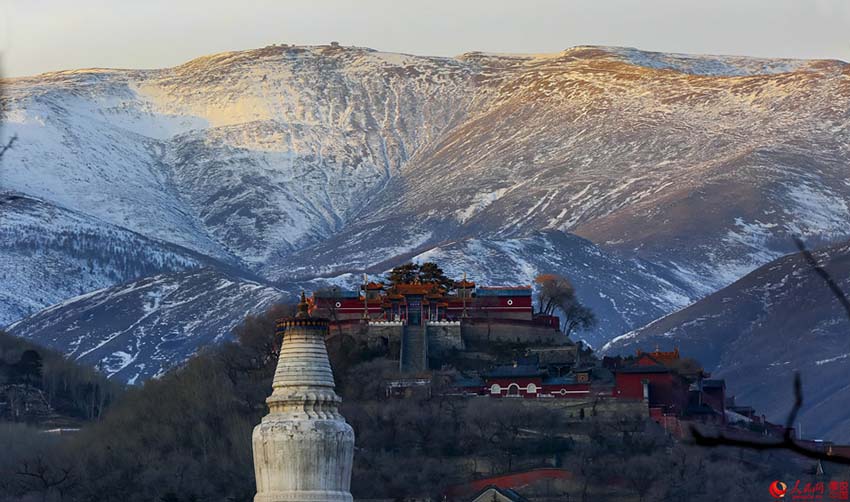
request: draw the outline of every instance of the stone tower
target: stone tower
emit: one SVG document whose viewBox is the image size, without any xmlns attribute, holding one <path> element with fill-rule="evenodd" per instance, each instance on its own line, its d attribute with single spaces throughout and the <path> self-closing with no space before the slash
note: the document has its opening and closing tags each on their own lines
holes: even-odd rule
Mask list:
<svg viewBox="0 0 850 502">
<path fill-rule="evenodd" d="M 324 340 L 328 329 L 329 320 L 310 317 L 303 291 L 295 318 L 278 319 L 278 330 L 284 329 L 284 336 L 273 382 L 273 392 L 267 400 L 270 411 L 254 429 L 252 438 L 254 463 L 257 485 L 256 502 L 351 502 L 350 485 L 353 458 L 354 432 L 339 413 L 340 397 L 335 393 L 333 376 Z"/>
</svg>

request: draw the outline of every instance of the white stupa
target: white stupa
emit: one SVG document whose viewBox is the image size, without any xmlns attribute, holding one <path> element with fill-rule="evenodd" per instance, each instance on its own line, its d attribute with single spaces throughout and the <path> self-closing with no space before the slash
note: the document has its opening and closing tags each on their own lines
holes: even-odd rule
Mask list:
<svg viewBox="0 0 850 502">
<path fill-rule="evenodd" d="M 324 340 L 328 329 L 328 320 L 310 317 L 305 296 L 303 292 L 296 317 L 277 320 L 278 331 L 284 330 L 284 337 L 273 383 L 273 392 L 267 400 L 270 410 L 253 432 L 253 451 L 257 488 L 254 502 L 349 502 L 353 500 L 350 491 L 354 441 L 353 430 L 339 413 L 340 397 L 335 393 L 333 376 Z"/>
</svg>

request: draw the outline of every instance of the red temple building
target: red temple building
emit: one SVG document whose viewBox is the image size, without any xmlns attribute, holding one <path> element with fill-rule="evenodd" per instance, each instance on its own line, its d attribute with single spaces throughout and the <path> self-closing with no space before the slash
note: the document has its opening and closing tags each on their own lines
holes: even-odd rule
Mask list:
<svg viewBox="0 0 850 502">
<path fill-rule="evenodd" d="M 677 348 L 674 352 L 662 352 L 656 348 L 656 352 L 648 353 L 637 350 L 637 358 L 631 365 L 615 369 L 615 381 L 614 396 L 620 398 L 646 401 L 650 409 L 657 408 L 668 414 L 682 415 L 688 407 L 691 381 L 669 366 L 679 360 L 679 353 Z"/>
<path fill-rule="evenodd" d="M 315 293 L 313 300 L 315 308 L 323 310 L 333 320 L 340 321 L 365 319 L 378 321 L 399 322 L 409 325 L 420 325 L 425 322 L 458 321 L 463 319 L 476 320 L 507 320 L 531 322 L 536 320 L 538 324 L 545 324 L 557 330 L 560 325 L 557 316 L 534 316 L 532 301 L 532 289 L 530 285 L 521 286 L 477 287 L 474 282 L 463 280 L 455 284 L 455 292 L 449 293 L 434 283 L 416 283 L 398 284 L 388 287 L 378 283 L 368 283 L 361 287 L 361 291 L 331 289 Z"/>
<path fill-rule="evenodd" d="M 499 366 L 483 374 L 482 378 L 460 379 L 455 382 L 455 387 L 461 394 L 487 396 L 501 398 L 586 398 L 590 396 L 591 386 L 589 379 L 589 371 L 567 376 L 550 376 L 547 371 L 536 364 L 516 364 L 509 366 Z"/>
<path fill-rule="evenodd" d="M 685 417 L 690 420 L 721 425 L 726 425 L 726 404 L 725 381 L 721 379 L 709 379 L 707 374 L 701 368 L 686 364 L 681 360 L 678 348 L 671 352 L 663 352 L 656 348 L 655 352 L 644 352 L 638 349 L 636 358 L 630 365 L 616 367 L 614 397 L 625 399 L 642 400 L 647 403 L 651 416 L 659 420 L 663 417 Z"/>
</svg>

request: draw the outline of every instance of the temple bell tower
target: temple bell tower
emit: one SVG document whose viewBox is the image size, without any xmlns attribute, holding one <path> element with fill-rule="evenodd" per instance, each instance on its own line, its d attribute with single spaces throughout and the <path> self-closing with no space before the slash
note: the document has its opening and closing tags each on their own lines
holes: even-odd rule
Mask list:
<svg viewBox="0 0 850 502">
<path fill-rule="evenodd" d="M 325 344 L 329 320 L 311 317 L 303 291 L 296 316 L 278 320 L 277 326 L 284 336 L 273 382 L 273 391 L 267 401 L 270 411 L 254 429 L 252 439 L 257 491 L 254 502 L 351 502 L 350 485 L 353 458 L 354 432 L 338 411 L 341 400 L 334 390 L 334 382 Z"/>
</svg>

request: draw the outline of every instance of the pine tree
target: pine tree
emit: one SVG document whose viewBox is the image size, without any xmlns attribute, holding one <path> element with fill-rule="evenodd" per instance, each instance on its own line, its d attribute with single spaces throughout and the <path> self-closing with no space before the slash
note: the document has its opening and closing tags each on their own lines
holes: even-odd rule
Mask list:
<svg viewBox="0 0 850 502">
<path fill-rule="evenodd" d="M 390 285 L 394 285 L 406 283 L 412 283 L 415 279 L 419 278 L 419 274 L 420 268 L 418 264 L 409 262 L 402 265 L 400 265 L 392 269 L 387 275 L 386 280 Z"/>
<path fill-rule="evenodd" d="M 425 262 L 420 266 L 419 273 L 420 281 L 424 283 L 434 283 L 438 285 L 443 289 L 448 291 L 454 288 L 454 281 L 446 276 L 443 271 L 436 263 L 430 262 Z"/>
<path fill-rule="evenodd" d="M 39 353 L 34 350 L 27 350 L 23 352 L 20 360 L 15 366 L 15 372 L 22 383 L 34 386 L 40 386 L 42 375 L 42 359 Z"/>
</svg>

